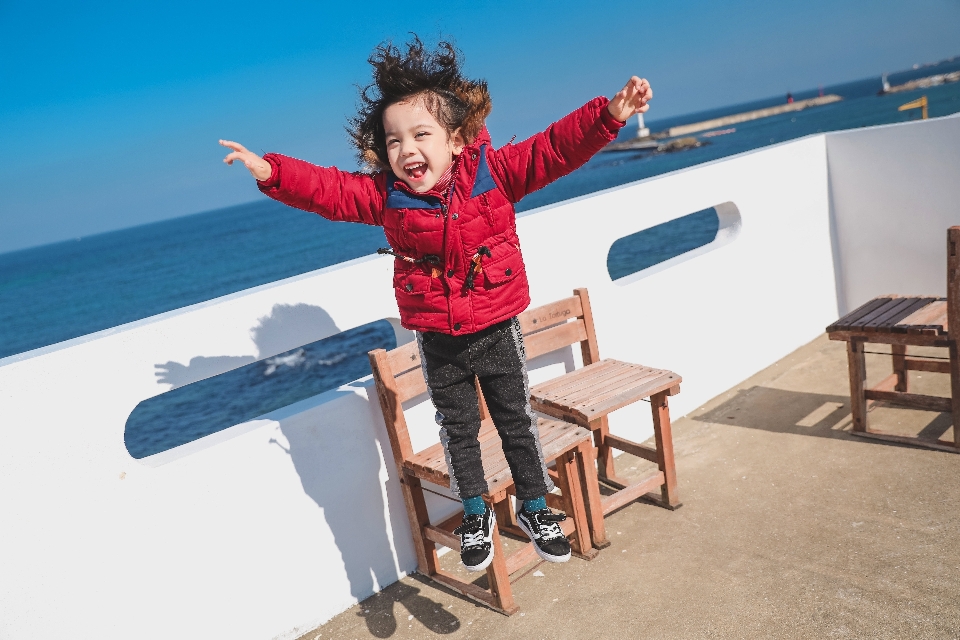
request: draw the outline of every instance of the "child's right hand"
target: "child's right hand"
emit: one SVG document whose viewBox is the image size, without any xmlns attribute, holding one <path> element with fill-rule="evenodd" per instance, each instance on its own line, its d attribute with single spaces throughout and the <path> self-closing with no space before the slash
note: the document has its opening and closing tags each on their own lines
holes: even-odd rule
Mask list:
<svg viewBox="0 0 960 640">
<path fill-rule="evenodd" d="M 241 161 L 256 179 L 262 181 L 269 179 L 272 174 L 272 166 L 266 161 L 259 156 L 249 151 L 239 143 L 220 139 L 219 144 L 233 150 L 223 159 L 226 164 L 231 165 L 236 160 Z"/>
</svg>

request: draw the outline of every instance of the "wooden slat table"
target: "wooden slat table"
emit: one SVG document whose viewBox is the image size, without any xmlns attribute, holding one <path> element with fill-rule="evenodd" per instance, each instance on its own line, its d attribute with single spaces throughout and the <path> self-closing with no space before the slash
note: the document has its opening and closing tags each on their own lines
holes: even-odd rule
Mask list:
<svg viewBox="0 0 960 640">
<path fill-rule="evenodd" d="M 592 431 L 596 448 L 597 479 L 615 491 L 595 501 L 596 492 L 591 490 L 583 492 L 591 518 L 594 546 L 601 548 L 611 545 L 602 526 L 603 517 L 640 497 L 673 511 L 680 507 L 669 410 L 669 397 L 680 393 L 681 377 L 674 372 L 611 359 L 601 360 L 588 293 L 585 288 L 577 288 L 573 296 L 530 309 L 518 316 L 528 360 L 571 346 L 579 345 L 583 366 L 530 388 L 530 405 L 535 411 L 588 428 Z M 608 417 L 613 411 L 642 400 L 649 400 L 653 423 L 655 446 L 637 443 L 610 433 Z M 628 479 L 616 475 L 614 451 L 623 451 L 655 463 L 658 468 L 639 479 Z"/>
<path fill-rule="evenodd" d="M 948 231 L 947 297 L 885 295 L 873 299 L 825 328 L 830 339 L 847 341 L 847 347 L 853 429 L 855 435 L 909 444 L 956 453 L 960 451 L 960 430 L 957 426 L 957 419 L 960 415 L 960 359 L 956 340 L 949 334 L 950 318 L 958 318 L 960 309 L 960 227 L 951 227 Z M 867 425 L 867 408 L 870 401 L 880 401 L 916 409 L 951 413 L 954 419 L 953 440 L 905 436 L 872 429 Z M 893 373 L 872 388 L 865 388 L 866 368 L 864 347 L 867 343 L 890 344 Z M 909 370 L 950 374 L 951 378 L 951 394 L 950 398 L 910 393 L 908 375 Z M 947 349 L 947 358 L 940 359 L 907 355 L 907 346 L 942 347 Z"/>
<path fill-rule="evenodd" d="M 484 588 L 443 571 L 439 566 L 436 544 L 459 550 L 459 537 L 452 532 L 462 521 L 462 511 L 440 523 L 431 522 L 426 505 L 422 479 L 449 489 L 451 482 L 443 447 L 439 442 L 419 452 L 414 451 L 405 418 L 403 404 L 427 391 L 417 343 L 411 342 L 390 351 L 378 349 L 368 353 L 391 449 L 398 471 L 420 573 L 470 598 L 508 615 L 519 612 L 512 595 L 511 576 L 538 557 L 533 543 L 529 542 L 507 556 L 501 543 L 500 532 L 509 532 L 528 539 L 516 522 L 509 496 L 515 489 L 510 469 L 503 452 L 501 440 L 477 384 L 478 406 L 482 420 L 478 437 L 488 492 L 482 496 L 498 516 L 493 535 L 494 557 L 487 571 L 488 586 Z M 538 429 L 544 461 L 556 465 L 550 472 L 562 494 L 546 495 L 548 505 L 564 510 L 568 518 L 561 523 L 561 529 L 569 537 L 573 554 L 588 560 L 597 557 L 592 531 L 605 537 L 602 516 L 587 506 L 599 504 L 601 500 L 590 431 L 575 424 L 553 419 L 539 418 Z"/>
<path fill-rule="evenodd" d="M 598 430 L 600 471 L 605 482 L 619 489 L 612 495 L 601 498 L 601 512 L 605 515 L 659 487 L 665 487 L 668 495 L 676 495 L 676 484 L 669 416 L 665 397 L 678 394 L 681 377 L 674 372 L 611 359 L 604 359 L 533 387 L 531 391 L 531 404 L 539 411 L 584 427 Z M 651 399 L 653 410 L 657 447 L 650 447 L 610 434 L 604 419 L 613 411 L 647 398 Z M 660 467 L 654 474 L 632 483 L 615 476 L 610 452 L 611 447 L 656 463 Z M 675 497 L 672 502 L 664 500 L 665 506 L 672 508 L 680 506 Z"/>
</svg>

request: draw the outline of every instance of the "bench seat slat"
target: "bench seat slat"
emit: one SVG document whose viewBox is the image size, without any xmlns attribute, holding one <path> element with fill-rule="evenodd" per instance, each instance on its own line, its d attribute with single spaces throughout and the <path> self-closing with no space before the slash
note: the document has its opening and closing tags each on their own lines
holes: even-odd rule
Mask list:
<svg viewBox="0 0 960 640">
<path fill-rule="evenodd" d="M 857 319 L 842 323 L 843 327 L 849 330 L 858 329 L 878 316 L 891 304 L 896 304 L 897 296 L 881 296 L 875 300 L 880 303 L 867 312 L 863 314 Z"/>
<path fill-rule="evenodd" d="M 853 323 L 880 306 L 886 303 L 890 296 L 885 296 L 872 299 L 839 319 L 827 328 L 827 332 L 833 331 L 844 330 L 850 327 Z"/>
<path fill-rule="evenodd" d="M 636 376 L 623 380 L 615 385 L 604 386 L 603 390 L 585 396 L 581 396 L 575 403 L 585 409 L 591 406 L 595 406 L 613 397 L 622 393 L 632 393 L 634 389 L 646 386 L 650 381 L 661 378 L 664 372 L 657 370 L 650 370 L 643 372 L 638 372 Z"/>
<path fill-rule="evenodd" d="M 908 316 L 902 319 L 893 327 L 893 331 L 900 333 L 908 333 L 915 334 L 925 332 L 940 335 L 947 333 L 947 304 L 945 299 L 933 299 L 929 304 L 916 310 Z"/>
<path fill-rule="evenodd" d="M 882 331 L 884 327 L 890 327 L 902 318 L 906 317 L 916 309 L 918 305 L 926 299 L 918 298 L 901 298 L 894 304 L 886 306 L 886 312 L 878 316 L 864 326 L 865 331 Z"/>
<path fill-rule="evenodd" d="M 844 324 L 844 326 L 853 329 L 862 328 L 864 325 L 885 312 L 891 304 L 896 304 L 898 297 L 890 297 L 884 296 L 877 299 L 880 304 L 856 320 Z"/>
<path fill-rule="evenodd" d="M 553 386 L 546 392 L 553 396 L 563 397 L 576 393 L 585 393 L 598 384 L 614 382 L 625 377 L 629 377 L 637 373 L 636 369 L 615 361 L 602 361 L 563 376 L 562 384 Z M 545 388 L 538 385 L 538 391 L 543 393 Z"/>
<path fill-rule="evenodd" d="M 555 381 L 549 381 L 535 386 L 531 391 L 538 396 L 547 396 L 566 399 L 573 397 L 582 397 L 587 396 L 599 388 L 617 384 L 624 380 L 628 380 L 637 376 L 661 371 L 638 365 L 607 359 L 578 369 L 561 377 L 559 386 Z"/>
<path fill-rule="evenodd" d="M 567 373 L 539 384 L 536 387 L 543 392 L 556 392 L 569 386 L 577 384 L 580 376 L 581 368 Z M 616 361 L 608 360 L 603 360 L 591 366 L 607 368 L 616 366 Z"/>
<path fill-rule="evenodd" d="M 559 418 L 571 419 L 584 426 L 613 411 L 637 400 L 672 388 L 680 384 L 682 378 L 673 372 L 614 361 L 605 360 L 582 368 L 564 377 L 577 377 L 577 384 L 560 387 L 552 387 L 547 383 L 533 387 L 531 391 L 533 408 Z"/>
<path fill-rule="evenodd" d="M 545 460 L 555 459 L 590 436 L 590 432 L 573 424 L 556 420 L 540 418 L 538 425 Z M 491 493 L 502 490 L 512 482 L 509 467 L 503 453 L 501 441 L 496 431 L 491 431 L 490 436 L 481 443 L 484 472 Z M 438 443 L 415 455 L 403 465 L 413 475 L 445 487 L 450 487 L 450 479 L 442 444 Z"/>
</svg>

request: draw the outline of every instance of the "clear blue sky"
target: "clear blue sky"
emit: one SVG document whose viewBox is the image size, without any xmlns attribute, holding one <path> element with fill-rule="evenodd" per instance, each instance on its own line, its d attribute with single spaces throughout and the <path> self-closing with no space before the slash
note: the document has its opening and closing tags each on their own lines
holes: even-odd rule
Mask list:
<svg viewBox="0 0 960 640">
<path fill-rule="evenodd" d="M 649 77 L 656 93 L 649 120 L 865 77 L 960 53 L 960 0 L 787 0 L 546 2 L 530 3 L 481 0 L 470 2 L 340 2 L 137 2 L 33 2 L 1 0 L 0 9 L 0 252 L 7 251 L 255 200 L 260 195 L 243 168 L 223 166 L 217 138 L 233 138 L 258 151 L 278 151 L 327 165 L 356 168 L 342 127 L 355 106 L 355 84 L 368 82 L 367 55 L 382 39 L 404 40 L 412 30 L 433 41 L 439 36 L 453 38 L 466 55 L 468 74 L 488 79 L 495 106 L 488 123 L 496 144 L 529 135 L 597 94 L 612 95 L 632 73 Z"/>
</svg>

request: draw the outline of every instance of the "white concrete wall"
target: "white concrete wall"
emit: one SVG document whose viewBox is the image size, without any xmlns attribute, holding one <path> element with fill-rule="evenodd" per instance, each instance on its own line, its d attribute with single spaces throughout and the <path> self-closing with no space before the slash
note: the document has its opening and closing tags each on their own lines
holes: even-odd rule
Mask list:
<svg viewBox="0 0 960 640">
<path fill-rule="evenodd" d="M 389 284 L 391 260 L 373 257 L 279 282 L 0 362 L 0 637 L 12 639 L 79 635 L 100 638 L 169 638 L 173 637 L 290 638 L 317 625 L 416 566 L 379 409 L 367 379 L 140 462 L 131 458 L 123 446 L 124 422 L 137 403 L 172 387 L 157 377 L 158 365 L 179 372 L 178 381 L 200 379 L 370 321 L 397 315 Z M 672 369 L 683 375 L 682 393 L 672 400 L 673 415 L 680 416 L 818 335 L 837 313 L 825 136 L 814 136 L 530 212 L 517 221 L 536 305 L 569 294 L 577 285 L 590 287 L 602 355 Z M 612 283 L 604 266 L 611 243 L 625 235 L 729 200 L 739 208 L 742 225 L 735 237 L 716 249 L 627 281 Z M 650 434 L 646 404 L 615 414 L 613 430 L 638 439 Z M 430 407 L 424 403 L 412 410 L 414 443 L 422 446 L 437 440 Z M 532 372 L 533 381 L 563 371 L 565 364 L 551 364 Z M 847 205 L 834 199 L 834 209 L 843 229 Z"/>
<path fill-rule="evenodd" d="M 943 118 L 827 134 L 827 151 L 838 257 L 838 286 L 841 312 L 845 313 L 877 295 L 888 293 L 911 295 L 931 294 L 941 296 L 946 295 L 946 228 L 960 224 L 960 114 Z"/>
</svg>

